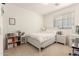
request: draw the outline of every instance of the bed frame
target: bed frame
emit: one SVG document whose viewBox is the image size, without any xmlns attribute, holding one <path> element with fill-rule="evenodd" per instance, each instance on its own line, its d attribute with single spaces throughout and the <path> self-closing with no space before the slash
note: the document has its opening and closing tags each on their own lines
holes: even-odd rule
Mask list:
<svg viewBox="0 0 79 59">
<path fill-rule="evenodd" d="M 43 48 L 44 48 L 51 44 L 55 42 L 55 37 L 54 37 L 50 39 L 45 41 L 46 42 L 41 42 L 35 38 L 29 36 L 28 39 L 28 43 L 32 44 L 34 46 L 39 49 L 40 52 L 42 47 Z"/>
</svg>

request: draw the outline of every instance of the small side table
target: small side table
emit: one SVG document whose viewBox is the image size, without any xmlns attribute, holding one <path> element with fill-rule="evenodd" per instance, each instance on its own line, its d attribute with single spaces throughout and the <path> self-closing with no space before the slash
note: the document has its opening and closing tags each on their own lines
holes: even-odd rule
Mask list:
<svg viewBox="0 0 79 59">
<path fill-rule="evenodd" d="M 30 36 L 22 36 L 21 39 L 21 43 L 22 43 L 26 44 L 28 41 L 28 37 Z"/>
<path fill-rule="evenodd" d="M 73 44 L 72 47 L 73 51 L 72 49 L 72 53 L 68 53 L 70 54 L 68 55 L 79 56 L 79 54 L 75 53 L 75 50 L 78 50 L 77 52 L 79 52 L 79 48 L 79 47 L 75 46 L 75 44 Z"/>
<path fill-rule="evenodd" d="M 73 55 L 77 54 L 75 52 L 75 49 L 79 50 L 79 47 L 73 46 L 72 45 L 73 51 L 72 50 Z M 79 52 L 78 50 L 77 52 Z M 79 56 L 79 55 L 78 54 L 78 56 Z"/>
</svg>

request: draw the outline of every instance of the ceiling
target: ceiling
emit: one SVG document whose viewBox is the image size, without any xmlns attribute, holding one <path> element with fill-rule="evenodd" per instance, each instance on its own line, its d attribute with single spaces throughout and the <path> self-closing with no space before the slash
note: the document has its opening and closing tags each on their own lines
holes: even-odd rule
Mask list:
<svg viewBox="0 0 79 59">
<path fill-rule="evenodd" d="M 26 9 L 27 9 L 38 13 L 44 15 L 45 14 L 49 14 L 47 13 L 53 12 L 64 7 L 66 7 L 72 4 L 73 3 L 14 3 L 12 4 Z"/>
</svg>

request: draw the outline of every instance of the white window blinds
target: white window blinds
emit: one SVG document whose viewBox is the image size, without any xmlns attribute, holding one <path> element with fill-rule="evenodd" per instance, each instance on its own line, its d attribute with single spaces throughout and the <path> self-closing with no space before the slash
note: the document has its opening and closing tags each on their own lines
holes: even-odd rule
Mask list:
<svg viewBox="0 0 79 59">
<path fill-rule="evenodd" d="M 55 15 L 54 22 L 54 27 L 65 29 L 64 28 L 66 29 L 67 28 L 72 28 L 72 27 L 74 23 L 74 16 L 72 12 L 71 13 L 67 13 L 62 15 L 56 16 Z"/>
</svg>

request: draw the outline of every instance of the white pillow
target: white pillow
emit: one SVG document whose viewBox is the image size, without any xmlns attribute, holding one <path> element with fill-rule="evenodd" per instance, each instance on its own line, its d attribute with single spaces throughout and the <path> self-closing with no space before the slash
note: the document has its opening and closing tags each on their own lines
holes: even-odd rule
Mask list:
<svg viewBox="0 0 79 59">
<path fill-rule="evenodd" d="M 46 32 L 58 32 L 56 30 L 52 29 L 47 29 Z"/>
</svg>

